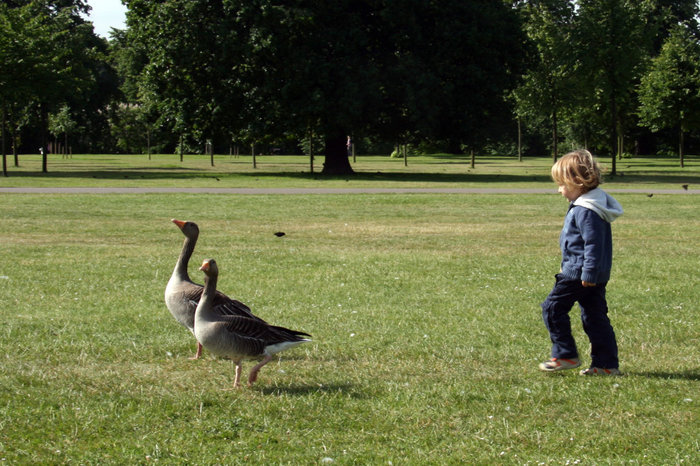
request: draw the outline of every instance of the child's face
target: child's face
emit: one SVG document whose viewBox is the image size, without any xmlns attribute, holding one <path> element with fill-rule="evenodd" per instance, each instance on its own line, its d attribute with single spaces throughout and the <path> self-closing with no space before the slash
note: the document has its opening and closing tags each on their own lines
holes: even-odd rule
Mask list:
<svg viewBox="0 0 700 466">
<path fill-rule="evenodd" d="M 583 193 L 583 189 L 580 187 L 560 184 L 558 190 L 558 192 L 562 194 L 569 202 L 573 202 L 575 200 Z"/>
</svg>

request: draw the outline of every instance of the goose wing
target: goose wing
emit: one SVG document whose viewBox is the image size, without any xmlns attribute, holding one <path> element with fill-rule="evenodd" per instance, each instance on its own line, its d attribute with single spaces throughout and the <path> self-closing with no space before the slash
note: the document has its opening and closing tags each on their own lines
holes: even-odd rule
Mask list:
<svg viewBox="0 0 700 466">
<path fill-rule="evenodd" d="M 304 340 L 303 336 L 311 336 L 303 332 L 298 332 L 282 327 L 270 325 L 262 321 L 240 316 L 224 316 L 223 322 L 228 333 L 241 337 L 261 341 L 265 346 L 277 343 L 299 341 Z"/>
<path fill-rule="evenodd" d="M 253 314 L 250 308 L 242 302 L 231 298 L 222 293 L 217 290 L 213 304 L 214 310 L 222 315 L 226 315 L 247 317 L 264 323 L 265 321 Z"/>
<path fill-rule="evenodd" d="M 212 307 L 215 312 L 220 315 L 237 316 L 247 317 L 264 323 L 264 320 L 254 315 L 248 306 L 241 302 L 231 298 L 217 290 Z M 193 282 L 189 282 L 183 289 L 184 297 L 190 304 L 193 315 L 205 287 Z"/>
</svg>

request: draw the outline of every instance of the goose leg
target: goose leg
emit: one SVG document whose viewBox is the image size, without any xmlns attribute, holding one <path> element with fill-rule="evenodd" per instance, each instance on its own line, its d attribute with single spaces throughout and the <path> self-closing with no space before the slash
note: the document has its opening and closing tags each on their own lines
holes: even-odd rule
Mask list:
<svg viewBox="0 0 700 466">
<path fill-rule="evenodd" d="M 195 360 L 196 360 L 200 358 L 202 351 L 202 347 L 201 343 L 197 342 L 197 347 L 196 354 L 192 357 L 188 359 Z"/>
<path fill-rule="evenodd" d="M 249 375 L 248 382 L 248 386 L 251 386 L 257 379 L 258 371 L 273 358 L 269 355 L 265 356 L 263 360 L 255 366 L 252 369 Z"/>
<path fill-rule="evenodd" d="M 241 366 L 241 361 L 237 361 L 235 362 L 236 366 L 235 373 L 234 388 L 238 388 L 240 386 Z"/>
</svg>

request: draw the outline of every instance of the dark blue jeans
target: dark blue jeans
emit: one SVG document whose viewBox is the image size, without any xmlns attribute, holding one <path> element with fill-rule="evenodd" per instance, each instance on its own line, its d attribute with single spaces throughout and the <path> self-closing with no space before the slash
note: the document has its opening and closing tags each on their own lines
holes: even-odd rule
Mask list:
<svg viewBox="0 0 700 466">
<path fill-rule="evenodd" d="M 594 287 L 584 287 L 579 280 L 573 280 L 563 279 L 558 273 L 553 289 L 541 306 L 544 323 L 549 332 L 552 345 L 552 358 L 578 358 L 578 353 L 575 341 L 572 334 L 569 312 L 575 303 L 579 303 L 583 328 L 591 343 L 591 367 L 606 368 L 618 368 L 618 351 L 615 334 L 609 319 L 606 298 L 606 284 L 599 284 Z"/>
</svg>

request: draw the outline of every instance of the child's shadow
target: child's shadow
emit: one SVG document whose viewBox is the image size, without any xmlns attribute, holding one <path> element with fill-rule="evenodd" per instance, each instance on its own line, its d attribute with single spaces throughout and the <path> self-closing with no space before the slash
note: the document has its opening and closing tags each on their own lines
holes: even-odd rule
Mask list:
<svg viewBox="0 0 700 466">
<path fill-rule="evenodd" d="M 669 379 L 682 380 L 692 380 L 696 381 L 700 380 L 700 369 L 691 369 L 689 370 L 672 372 L 670 371 L 660 371 L 638 372 L 627 372 L 627 374 L 641 376 L 651 378 Z"/>
</svg>

